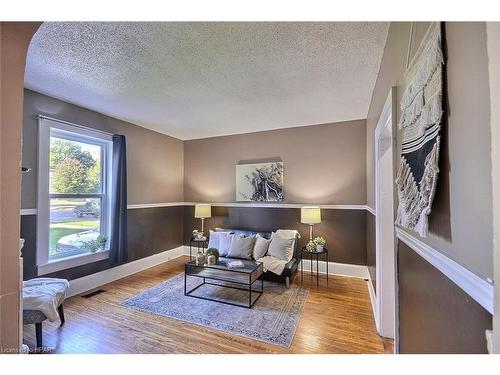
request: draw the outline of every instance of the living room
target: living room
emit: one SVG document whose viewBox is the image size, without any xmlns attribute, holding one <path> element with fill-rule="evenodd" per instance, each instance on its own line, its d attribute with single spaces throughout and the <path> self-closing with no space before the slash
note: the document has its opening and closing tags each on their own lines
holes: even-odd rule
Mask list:
<svg viewBox="0 0 500 375">
<path fill-rule="evenodd" d="M 480 354 L 496 353 L 497 276 L 495 142 L 497 51 L 498 24 L 494 22 L 417 21 L 413 22 L 171 22 L 97 21 L 1 22 L 2 76 L 2 122 L 20 125 L 2 130 L 2 154 L 16 160 L 2 168 L 2 218 L 2 232 L 1 349 L 6 353 L 55 354 Z M 10 186 L 8 176 L 19 176 L 19 184 Z"/>
</svg>

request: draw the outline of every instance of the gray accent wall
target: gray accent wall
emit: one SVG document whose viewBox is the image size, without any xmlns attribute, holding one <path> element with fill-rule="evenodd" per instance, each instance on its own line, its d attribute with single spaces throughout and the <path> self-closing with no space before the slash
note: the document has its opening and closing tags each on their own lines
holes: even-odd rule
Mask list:
<svg viewBox="0 0 500 375">
<path fill-rule="evenodd" d="M 128 209 L 127 214 L 127 252 L 128 256 L 127 263 L 181 246 L 183 242 L 183 206 L 175 206 L 173 207 L 160 207 L 140 209 Z M 25 245 L 22 251 L 23 257 L 23 275 L 26 280 L 37 276 L 36 261 L 36 215 L 22 215 L 21 220 L 21 237 L 25 239 Z M 71 280 L 105 270 L 115 266 L 107 260 L 100 261 L 56 272 L 45 276 L 65 278 Z"/>
<path fill-rule="evenodd" d="M 322 222 L 314 226 L 314 236 L 321 235 L 326 239 L 329 252 L 329 261 L 333 262 L 362 265 L 366 265 L 366 245 L 365 226 L 367 214 L 365 210 L 335 209 L 323 209 L 322 214 Z M 212 217 L 205 221 L 205 233 L 217 227 L 261 231 L 273 231 L 279 229 L 296 229 L 301 235 L 299 246 L 305 246 L 309 239 L 309 226 L 304 224 L 300 223 L 300 208 L 276 208 L 250 207 L 231 207 L 213 206 L 212 211 Z M 189 246 L 190 236 L 193 229 L 200 229 L 200 219 L 194 219 L 194 206 L 184 206 L 184 244 Z"/>
<path fill-rule="evenodd" d="M 366 251 L 367 265 L 374 292 L 376 293 L 376 225 L 376 219 L 375 215 L 367 211 L 366 214 Z"/>
<path fill-rule="evenodd" d="M 485 330 L 492 327 L 492 315 L 446 276 L 420 256 L 403 242 L 398 240 L 399 296 L 399 353 L 427 353 L 431 354 L 448 353 L 458 354 L 473 353 L 487 353 Z"/>
</svg>

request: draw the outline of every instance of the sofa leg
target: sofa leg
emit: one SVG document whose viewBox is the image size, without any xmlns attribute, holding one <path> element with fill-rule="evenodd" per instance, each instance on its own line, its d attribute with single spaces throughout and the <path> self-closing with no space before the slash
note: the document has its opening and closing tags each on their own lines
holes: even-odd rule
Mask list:
<svg viewBox="0 0 500 375">
<path fill-rule="evenodd" d="M 286 285 L 287 289 L 290 288 L 290 278 L 288 277 L 286 277 Z"/>
<path fill-rule="evenodd" d="M 63 305 L 61 304 L 58 308 L 58 313 L 60 318 L 61 324 L 62 326 L 65 322 L 65 319 Z"/>
<path fill-rule="evenodd" d="M 41 322 L 35 324 L 36 342 L 37 348 L 41 348 L 43 346 L 42 335 L 42 324 Z"/>
</svg>

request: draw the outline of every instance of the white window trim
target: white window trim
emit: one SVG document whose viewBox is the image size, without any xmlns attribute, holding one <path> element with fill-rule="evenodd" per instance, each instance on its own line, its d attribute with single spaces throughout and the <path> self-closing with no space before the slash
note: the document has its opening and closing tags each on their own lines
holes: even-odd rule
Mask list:
<svg viewBox="0 0 500 375">
<path fill-rule="evenodd" d="M 68 132 L 70 138 L 83 141 L 95 139 L 99 139 L 112 146 L 112 135 L 55 119 L 47 118 L 39 115 L 38 179 L 37 210 L 37 249 L 36 254 L 38 275 L 43 275 L 109 258 L 109 240 L 108 246 L 105 250 L 94 253 L 81 254 L 70 257 L 49 262 L 48 252 L 49 238 L 50 212 L 49 201 L 49 161 L 51 128 L 61 133 Z M 110 213 L 107 217 L 106 222 L 100 223 L 105 226 L 105 231 L 109 233 L 112 227 L 111 225 L 112 215 L 110 211 L 111 205 L 112 183 L 109 172 L 112 171 L 112 147 L 107 147 L 102 156 L 108 173 L 102 180 L 106 193 L 101 202 L 101 209 L 105 208 Z"/>
</svg>

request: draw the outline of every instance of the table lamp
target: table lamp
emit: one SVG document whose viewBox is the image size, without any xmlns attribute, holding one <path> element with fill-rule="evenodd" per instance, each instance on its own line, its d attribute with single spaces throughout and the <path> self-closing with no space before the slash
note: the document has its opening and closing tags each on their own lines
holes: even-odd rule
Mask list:
<svg viewBox="0 0 500 375">
<path fill-rule="evenodd" d="M 203 234 L 204 228 L 204 219 L 206 218 L 210 218 L 211 216 L 211 205 L 209 204 L 196 204 L 195 207 L 195 215 L 194 213 L 195 218 L 200 218 L 201 220 L 201 231 Z"/>
<path fill-rule="evenodd" d="M 312 241 L 313 235 L 313 225 L 321 222 L 321 212 L 319 207 L 302 207 L 301 210 L 301 223 L 307 224 L 310 225 L 310 241 Z"/>
</svg>

